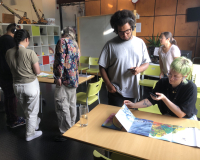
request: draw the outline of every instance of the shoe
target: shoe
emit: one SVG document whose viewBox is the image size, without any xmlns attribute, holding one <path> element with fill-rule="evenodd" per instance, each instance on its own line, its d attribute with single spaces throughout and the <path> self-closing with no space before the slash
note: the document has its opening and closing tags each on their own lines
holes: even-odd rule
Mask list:
<svg viewBox="0 0 200 160">
<path fill-rule="evenodd" d="M 26 141 L 30 141 L 42 135 L 42 131 L 35 131 L 35 134 L 26 138 Z"/>
<path fill-rule="evenodd" d="M 13 128 L 26 124 L 26 122 L 24 118 L 23 117 L 19 117 L 18 119 L 14 124 L 10 125 L 9 124 L 10 128 Z"/>
<path fill-rule="evenodd" d="M 58 142 L 63 142 L 67 140 L 67 137 L 61 136 L 63 135 L 59 135 L 55 137 L 55 141 Z"/>
<path fill-rule="evenodd" d="M 39 129 L 39 125 L 41 121 L 41 120 L 38 116 L 37 120 L 37 124 L 35 130 L 38 130 Z"/>
</svg>

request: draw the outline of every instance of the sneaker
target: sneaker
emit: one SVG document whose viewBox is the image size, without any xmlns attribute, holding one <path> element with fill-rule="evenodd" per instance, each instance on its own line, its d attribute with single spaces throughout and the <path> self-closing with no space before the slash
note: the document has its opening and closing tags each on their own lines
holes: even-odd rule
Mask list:
<svg viewBox="0 0 200 160">
<path fill-rule="evenodd" d="M 9 124 L 10 128 L 13 128 L 26 124 L 26 122 L 24 118 L 23 117 L 19 117 L 18 119 L 14 124 L 10 125 Z"/>
<path fill-rule="evenodd" d="M 30 141 L 42 135 L 42 131 L 35 131 L 35 134 L 26 138 L 26 141 Z"/>
<path fill-rule="evenodd" d="M 41 121 L 41 120 L 38 116 L 37 120 L 37 124 L 35 130 L 38 130 L 39 129 L 39 125 Z"/>
</svg>

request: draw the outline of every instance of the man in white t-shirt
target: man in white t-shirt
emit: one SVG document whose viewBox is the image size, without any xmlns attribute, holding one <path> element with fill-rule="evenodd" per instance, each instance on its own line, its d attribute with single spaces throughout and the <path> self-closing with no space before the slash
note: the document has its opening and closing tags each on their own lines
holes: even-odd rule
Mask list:
<svg viewBox="0 0 200 160">
<path fill-rule="evenodd" d="M 140 89 L 139 85 L 140 73 L 147 69 L 150 61 L 146 46 L 143 40 L 132 35 L 132 31 L 134 30 L 135 26 L 135 17 L 131 11 L 127 10 L 121 10 L 123 11 L 118 11 L 112 16 L 110 21 L 111 25 L 115 33 L 119 35 L 117 36 L 106 43 L 103 49 L 99 58 L 99 64 L 100 72 L 105 83 L 107 87 L 108 93 L 108 105 L 122 106 L 124 100 L 127 99 L 133 102 L 140 97 Z"/>
</svg>

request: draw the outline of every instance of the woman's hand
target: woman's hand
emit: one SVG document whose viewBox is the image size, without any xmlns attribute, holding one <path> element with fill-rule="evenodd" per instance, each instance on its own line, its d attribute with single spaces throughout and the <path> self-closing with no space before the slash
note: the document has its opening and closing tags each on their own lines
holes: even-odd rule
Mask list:
<svg viewBox="0 0 200 160">
<path fill-rule="evenodd" d="M 152 99 L 157 101 L 166 99 L 166 96 L 164 94 L 156 92 L 155 94 L 159 97 L 155 97 L 151 95 L 150 95 Z"/>
<path fill-rule="evenodd" d="M 61 79 L 56 79 L 56 85 L 61 86 L 62 84 Z"/>
<path fill-rule="evenodd" d="M 128 100 L 125 100 L 124 103 L 128 108 L 134 108 L 134 103 Z"/>
</svg>

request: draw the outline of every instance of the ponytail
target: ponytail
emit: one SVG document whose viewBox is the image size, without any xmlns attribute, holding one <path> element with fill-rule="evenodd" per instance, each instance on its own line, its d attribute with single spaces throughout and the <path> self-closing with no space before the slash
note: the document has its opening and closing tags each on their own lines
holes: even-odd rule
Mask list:
<svg viewBox="0 0 200 160">
<path fill-rule="evenodd" d="M 16 59 L 17 60 L 19 56 L 19 46 L 20 42 L 24 41 L 26 38 L 30 39 L 30 36 L 27 30 L 21 29 L 20 29 L 16 31 L 14 35 L 14 39 L 16 47 L 15 57 Z"/>
<path fill-rule="evenodd" d="M 176 40 L 172 37 L 172 33 L 170 32 L 162 32 L 160 36 L 164 35 L 166 39 L 170 38 L 170 43 L 172 44 L 177 45 L 177 44 Z"/>
</svg>

